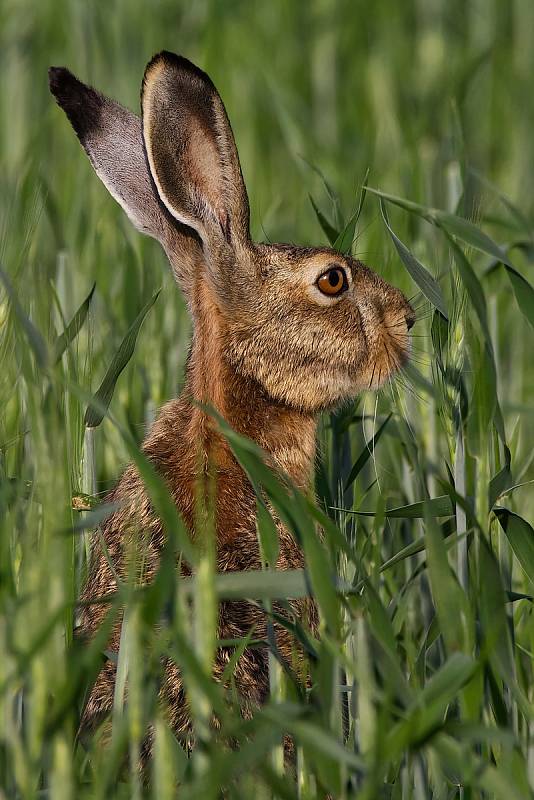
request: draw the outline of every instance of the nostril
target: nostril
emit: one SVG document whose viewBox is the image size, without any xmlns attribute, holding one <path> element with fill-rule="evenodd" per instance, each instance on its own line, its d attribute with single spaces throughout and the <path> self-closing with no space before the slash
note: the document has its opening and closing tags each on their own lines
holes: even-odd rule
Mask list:
<svg viewBox="0 0 534 800">
<path fill-rule="evenodd" d="M 407 313 L 405 318 L 408 331 L 410 331 L 413 327 L 416 321 L 415 316 L 413 312 Z"/>
</svg>

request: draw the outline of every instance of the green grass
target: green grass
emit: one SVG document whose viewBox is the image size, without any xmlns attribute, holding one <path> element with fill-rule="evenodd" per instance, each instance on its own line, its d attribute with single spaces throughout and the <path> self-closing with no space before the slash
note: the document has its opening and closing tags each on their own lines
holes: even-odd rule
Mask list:
<svg viewBox="0 0 534 800">
<path fill-rule="evenodd" d="M 5 0 L 0 7 L 0 366 L 0 798 L 214 798 L 223 786 L 230 798 L 464 798 L 523 799 L 534 795 L 534 627 L 531 616 L 534 588 L 534 362 L 534 273 L 533 4 L 528 0 L 374 0 L 237 2 L 112 0 L 109 4 L 71 0 Z M 138 451 L 157 407 L 179 391 L 191 326 L 158 246 L 135 232 L 96 177 L 47 89 L 46 67 L 59 63 L 136 109 L 141 77 L 150 55 L 164 47 L 186 54 L 210 73 L 228 106 L 251 199 L 253 234 L 259 239 L 318 244 L 328 241 L 308 196 L 338 234 L 357 208 L 367 168 L 367 185 L 387 196 L 366 192 L 352 251 L 415 299 L 420 319 L 414 329 L 413 369 L 379 394 L 366 396 L 322 420 L 316 506 L 273 481 L 254 449 L 227 430 L 236 455 L 304 545 L 308 575 L 214 576 L 209 548 L 189 553 L 199 568 L 195 581 L 178 581 L 172 568 L 174 550 L 189 546 L 164 490 Z M 104 512 L 73 510 L 73 497 L 102 497 L 129 460 L 136 460 L 172 535 L 155 587 L 143 593 L 126 584 L 118 599 L 127 605 L 110 742 L 106 747 L 77 738 L 79 716 L 105 647 L 105 633 L 87 650 L 73 642 L 77 598 L 84 575 L 90 531 Z M 268 609 L 273 598 L 296 596 L 311 586 L 321 609 L 321 638 L 299 631 L 312 662 L 313 689 L 305 695 L 271 658 L 272 701 L 250 721 L 241 721 L 231 697 L 209 681 L 216 597 L 253 597 Z M 156 702 L 160 656 L 174 657 L 183 672 L 200 744 L 187 760 Z M 160 288 L 105 411 L 112 376 L 104 377 L 134 321 Z M 156 731 L 148 785 L 135 766 L 148 725 Z M 284 773 L 281 742 L 285 731 L 296 741 L 296 779 Z M 88 401 L 105 381 L 91 413 L 105 412 L 102 423 L 87 433 L 84 422 Z M 265 512 L 258 529 L 265 551 L 277 546 Z M 207 724 L 214 709 L 222 720 L 218 735 Z M 80 307 L 78 320 L 57 340 Z"/>
</svg>

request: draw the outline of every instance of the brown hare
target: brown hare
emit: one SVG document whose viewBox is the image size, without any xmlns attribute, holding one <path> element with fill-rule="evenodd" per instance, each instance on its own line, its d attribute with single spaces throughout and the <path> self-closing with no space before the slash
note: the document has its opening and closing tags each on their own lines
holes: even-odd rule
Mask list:
<svg viewBox="0 0 534 800">
<path fill-rule="evenodd" d="M 402 293 L 354 259 L 330 249 L 254 243 L 249 235 L 249 206 L 234 139 L 222 100 L 209 77 L 185 58 L 163 51 L 147 65 L 142 86 L 140 118 L 79 81 L 65 68 L 50 68 L 50 87 L 89 156 L 96 173 L 139 230 L 159 240 L 166 252 L 176 279 L 187 300 L 194 326 L 185 387 L 180 397 L 165 404 L 142 447 L 168 485 L 186 524 L 193 534 L 195 485 L 210 472 L 214 475 L 218 571 L 260 569 L 256 527 L 256 500 L 252 487 L 203 405 L 213 406 L 236 431 L 258 442 L 277 467 L 305 490 L 311 485 L 314 464 L 317 415 L 365 389 L 379 387 L 407 358 L 414 313 Z M 121 506 L 102 526 L 108 555 L 96 539 L 84 596 L 91 599 L 115 590 L 114 572 L 124 574 L 125 536 L 133 521 L 149 533 L 148 579 L 155 573 L 164 536 L 135 467 L 128 467 L 110 497 Z M 246 650 L 236 667 L 235 682 L 245 713 L 262 702 L 268 694 L 267 654 L 260 649 Z M 258 636 L 265 624 L 257 608 L 240 601 L 220 605 L 218 635 L 229 640 L 246 634 L 255 623 Z M 168 664 L 162 694 L 177 734 L 186 743 L 190 741 L 190 720 L 178 671 Z M 85 710 L 85 725 L 93 725 L 112 708 L 115 664 L 108 660 L 94 686 Z M 289 532 L 280 526 L 279 570 L 303 567 L 303 555 Z M 105 614 L 104 605 L 88 605 L 83 612 L 82 629 L 90 636 L 96 631 Z M 294 645 L 287 631 L 278 634 L 280 651 L 290 660 Z M 215 677 L 219 677 L 230 655 L 221 649 L 216 658 Z M 117 625 L 109 649 L 118 649 L 120 629 Z M 302 614 L 304 604 L 294 606 Z"/>
</svg>

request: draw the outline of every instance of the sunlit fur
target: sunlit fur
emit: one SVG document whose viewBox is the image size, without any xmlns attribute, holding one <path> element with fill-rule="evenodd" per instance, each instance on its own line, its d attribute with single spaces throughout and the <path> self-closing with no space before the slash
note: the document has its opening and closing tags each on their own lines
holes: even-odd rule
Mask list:
<svg viewBox="0 0 534 800">
<path fill-rule="evenodd" d="M 196 488 L 214 481 L 218 570 L 260 569 L 256 529 L 256 499 L 251 486 L 214 421 L 200 406 L 211 405 L 235 430 L 260 444 L 270 464 L 286 473 L 304 491 L 313 485 L 317 415 L 364 390 L 379 388 L 408 357 L 408 329 L 414 315 L 403 295 L 358 261 L 328 249 L 252 243 L 248 231 L 248 202 L 231 131 L 221 99 L 208 77 L 185 59 L 166 53 L 156 57 L 146 70 L 143 94 L 143 134 L 137 117 L 80 82 L 65 69 L 51 70 L 51 89 L 72 123 L 100 178 L 139 228 L 158 239 L 165 248 L 192 315 L 193 334 L 184 389 L 179 398 L 164 405 L 142 448 L 164 478 L 193 537 Z M 82 596 L 87 602 L 117 590 L 115 573 L 125 579 L 132 550 L 144 567 L 140 579 L 148 582 L 157 571 L 164 535 L 135 467 L 129 466 L 108 499 L 120 506 L 101 528 L 107 551 L 95 537 L 90 574 Z M 234 678 L 246 715 L 268 696 L 267 651 L 247 649 L 236 666 Z M 266 637 L 265 617 L 257 607 L 243 601 L 220 604 L 218 636 L 227 640 L 243 636 L 255 625 L 255 637 Z M 179 671 L 169 660 L 160 692 L 177 735 L 189 746 L 193 732 Z M 94 686 L 84 712 L 84 726 L 93 726 L 113 708 L 115 661 L 107 660 Z M 331 264 L 345 269 L 349 288 L 339 296 L 327 297 L 318 290 L 316 280 Z M 303 555 L 290 533 L 278 523 L 280 539 L 279 569 L 304 567 Z M 81 632 L 92 637 L 107 611 L 103 603 L 83 606 Z M 276 632 L 279 650 L 290 665 L 299 649 L 282 626 Z M 293 612 L 317 629 L 316 608 L 311 601 L 294 601 Z M 218 649 L 213 674 L 219 679 L 231 655 L 228 649 Z M 108 648 L 118 651 L 121 626 L 115 625 Z M 142 153 L 146 147 L 151 174 Z"/>
</svg>

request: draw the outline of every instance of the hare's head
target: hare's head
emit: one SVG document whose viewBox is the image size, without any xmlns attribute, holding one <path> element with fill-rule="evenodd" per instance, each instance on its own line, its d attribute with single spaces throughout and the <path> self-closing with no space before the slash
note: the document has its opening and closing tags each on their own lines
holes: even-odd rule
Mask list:
<svg viewBox="0 0 534 800">
<path fill-rule="evenodd" d="M 217 315 L 220 356 L 238 373 L 258 382 L 273 399 L 310 411 L 328 407 L 366 388 L 378 388 L 408 357 L 408 332 L 414 321 L 414 313 L 403 295 L 358 261 L 329 249 L 252 243 L 249 232 L 249 206 L 234 140 L 222 100 L 208 76 L 182 57 L 165 52 L 155 57 L 146 68 L 142 91 L 142 120 L 78 81 L 65 68 L 50 69 L 50 88 L 68 115 L 100 178 L 139 229 L 159 239 L 168 254 L 176 279 L 184 291 L 195 319 L 200 313 Z"/>
</svg>

